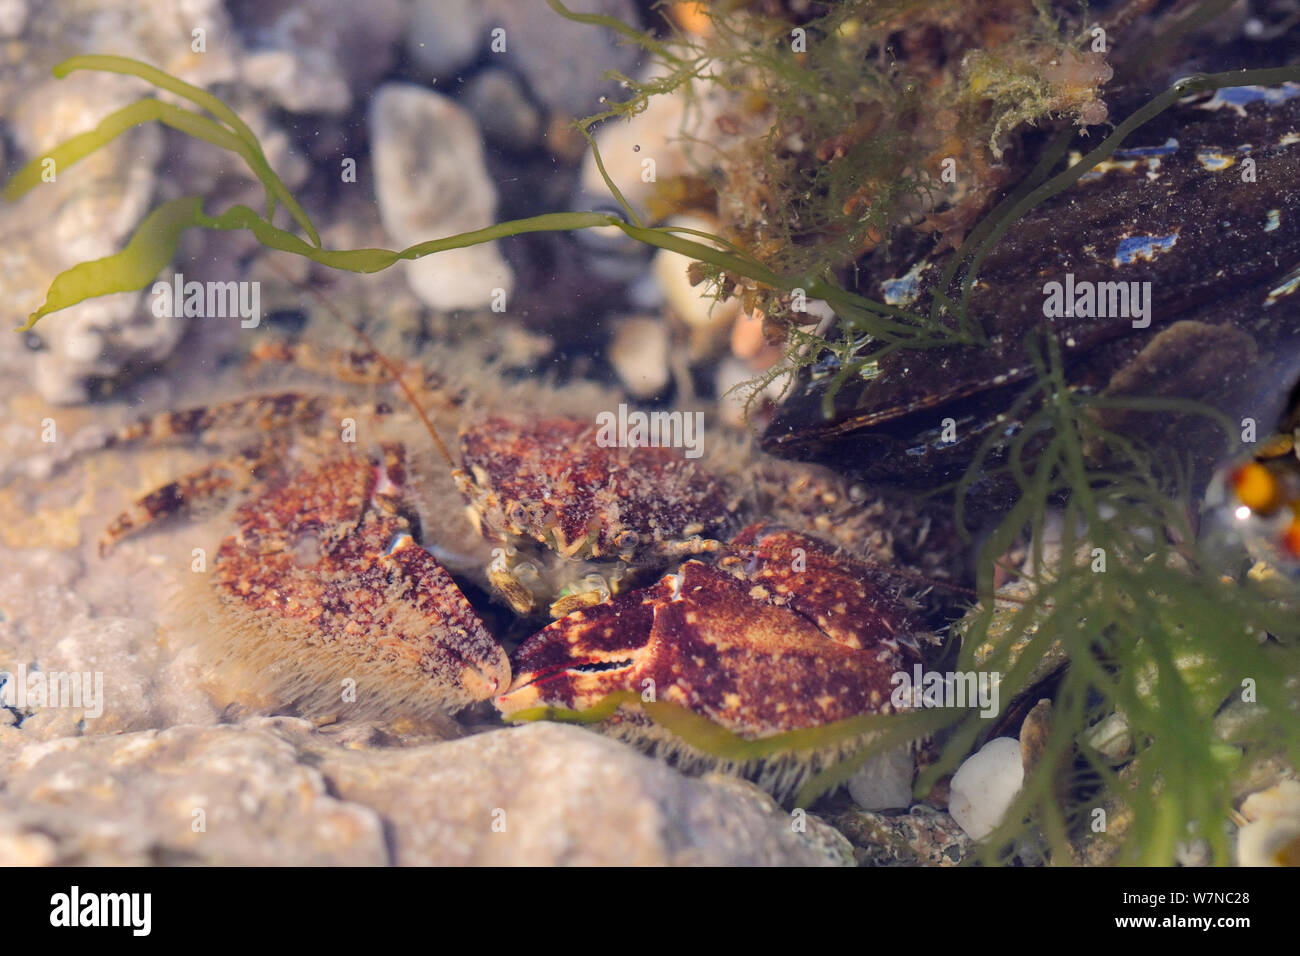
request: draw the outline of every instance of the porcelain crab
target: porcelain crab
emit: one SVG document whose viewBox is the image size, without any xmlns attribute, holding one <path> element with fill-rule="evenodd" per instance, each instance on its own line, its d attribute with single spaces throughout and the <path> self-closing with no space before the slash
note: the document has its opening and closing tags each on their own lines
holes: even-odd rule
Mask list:
<svg viewBox="0 0 1300 956">
<path fill-rule="evenodd" d="M 649 699 L 668 701 L 749 740 L 891 710 L 891 674 L 913 666 L 926 631 L 905 583 L 830 539 L 854 538 L 888 560 L 907 533 L 886 509 L 873 510 L 824 468 L 778 463 L 752 470 L 743 486 L 668 448 L 602 447 L 588 418 L 492 415 L 461 431 L 461 461 L 452 476 L 478 529 L 495 551 L 484 578 L 524 622 L 548 602 L 554 621 L 520 642 L 511 659 L 463 588 L 435 556 L 456 544 L 439 540 L 438 514 L 421 516 L 406 445 L 382 442 L 363 454 L 330 446 L 286 454 L 265 441 L 147 495 L 111 524 L 105 548 L 210 494 L 245 493 L 195 601 L 213 624 L 210 643 L 219 667 L 239 672 L 255 706 L 331 718 L 408 719 L 491 700 L 506 716 L 540 704 L 582 711 L 617 690 L 655 688 Z M 321 413 L 323 398 L 282 395 L 233 402 L 227 409 L 171 412 L 122 432 L 122 440 L 197 432 L 222 419 L 297 427 Z M 662 746 L 665 737 L 632 708 L 624 708 L 605 725 L 643 744 Z M 753 521 L 753 488 L 767 481 L 765 517 L 844 516 L 835 522 L 806 520 L 806 531 Z M 930 532 L 929 518 L 906 525 Z"/>
</svg>

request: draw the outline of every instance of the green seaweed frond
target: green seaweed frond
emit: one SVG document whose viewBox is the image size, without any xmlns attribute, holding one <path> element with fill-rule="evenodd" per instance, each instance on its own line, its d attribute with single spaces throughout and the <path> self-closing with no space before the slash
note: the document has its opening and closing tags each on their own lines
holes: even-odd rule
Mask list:
<svg viewBox="0 0 1300 956">
<path fill-rule="evenodd" d="M 1073 391 L 1066 385 L 1057 342 L 1038 352 L 1039 380 L 1028 391 L 1044 402 L 1013 439 L 988 439 L 961 483 L 963 490 L 983 473 L 997 443 L 1007 452 L 1001 470 L 1014 475 L 1022 495 L 981 549 L 978 587 L 984 602 L 962 625 L 961 668 L 1001 672 L 1004 700 L 1023 693 L 1042 677 L 1038 665 L 1055 651 L 1068 665 L 1052 695 L 1051 729 L 1043 755 L 999 834 L 986 847 L 989 861 L 1013 852 L 1031 822 L 1057 861 L 1068 861 L 1070 842 L 1107 844 L 1103 859 L 1162 866 L 1173 863 L 1182 844 L 1204 839 L 1217 863 L 1230 861 L 1225 822 L 1251 770 L 1272 757 L 1300 760 L 1300 687 L 1300 585 L 1290 580 L 1269 587 L 1231 572 L 1198 544 L 1186 491 L 1186 470 L 1098 424 L 1098 413 L 1121 406 L 1151 414 L 1199 412 L 1218 422 L 1231 443 L 1233 426 L 1217 412 L 1186 401 L 1100 398 Z M 1009 613 L 999 608 L 992 581 L 998 559 L 1028 527 L 1033 530 L 1035 578 L 1025 603 Z M 1088 731 L 1114 712 L 1122 715 L 1134 744 L 1132 755 L 1117 763 L 1086 742 Z M 949 740 L 944 754 L 917 785 L 923 789 L 957 765 L 983 731 L 973 715 Z M 1043 562 L 1044 525 L 1053 502 L 1060 508 L 1061 559 Z M 1225 711 L 1250 724 L 1246 737 L 1225 730 Z M 1106 818 L 1131 828 L 1125 840 L 1121 825 L 1092 832 Z M 1089 467 L 1085 447 L 1109 464 Z M 1045 447 L 1030 454 L 1032 444 L 1048 436 Z"/>
</svg>

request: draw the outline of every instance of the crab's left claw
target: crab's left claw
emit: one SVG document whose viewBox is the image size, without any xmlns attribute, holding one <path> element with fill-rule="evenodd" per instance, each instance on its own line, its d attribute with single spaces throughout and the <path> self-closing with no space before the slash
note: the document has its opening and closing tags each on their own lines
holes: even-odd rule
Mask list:
<svg viewBox="0 0 1300 956">
<path fill-rule="evenodd" d="M 741 736 L 756 738 L 889 710 L 893 673 L 912 661 L 909 652 L 892 643 L 875 643 L 865 648 L 840 644 L 797 610 L 773 602 L 763 590 L 737 580 L 727 573 L 697 561 L 687 561 L 677 575 L 667 575 L 654 586 L 617 597 L 608 603 L 572 613 L 527 640 L 515 654 L 515 682 L 496 704 L 507 715 L 530 706 L 547 705 L 582 711 L 616 691 L 633 691 L 644 699 L 663 701 L 683 707 Z"/>
<path fill-rule="evenodd" d="M 496 703 L 503 716 L 532 707 L 555 704 L 577 710 L 587 709 L 615 690 L 631 689 L 655 671 L 652 635 L 656 605 L 672 599 L 676 579 L 669 575 L 653 586 L 614 597 L 611 601 L 574 611 L 525 641 L 516 651 L 514 681 Z"/>
</svg>

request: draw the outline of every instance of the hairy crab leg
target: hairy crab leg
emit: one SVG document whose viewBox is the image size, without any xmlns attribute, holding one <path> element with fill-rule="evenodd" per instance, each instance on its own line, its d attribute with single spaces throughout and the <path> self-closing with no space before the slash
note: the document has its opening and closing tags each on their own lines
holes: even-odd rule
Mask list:
<svg viewBox="0 0 1300 956">
<path fill-rule="evenodd" d="M 236 454 L 208 464 L 167 483 L 140 497 L 126 510 L 120 513 L 104 530 L 99 543 L 99 556 L 106 557 L 120 541 L 175 515 L 192 512 L 201 505 L 221 503 L 250 487 L 259 471 L 271 464 L 274 458 L 271 442 L 264 440 L 240 451 Z"/>
</svg>

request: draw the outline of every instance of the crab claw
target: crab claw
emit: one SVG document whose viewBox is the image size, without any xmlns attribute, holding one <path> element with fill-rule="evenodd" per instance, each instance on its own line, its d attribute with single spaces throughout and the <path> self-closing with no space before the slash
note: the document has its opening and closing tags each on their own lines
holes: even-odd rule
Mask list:
<svg viewBox="0 0 1300 956">
<path fill-rule="evenodd" d="M 717 569 L 696 561 L 687 561 L 677 575 L 668 575 L 651 587 L 620 596 L 606 604 L 574 612 L 525 641 L 515 654 L 515 681 L 496 704 L 507 715 L 531 706 L 550 705 L 584 711 L 614 691 L 633 691 L 646 700 L 667 701 L 686 708 L 742 736 L 757 737 L 825 724 L 863 714 L 889 711 L 893 673 L 910 664 L 909 651 L 893 643 L 857 648 L 836 642 L 808 618 Z"/>
<path fill-rule="evenodd" d="M 655 641 L 652 635 L 656 607 L 673 599 L 677 581 L 671 574 L 650 587 L 614 597 L 610 601 L 570 613 L 525 641 L 517 650 L 514 664 L 516 676 L 506 693 L 496 699 L 497 707 L 505 716 L 533 706 L 556 704 L 572 709 L 586 709 L 614 690 L 634 688 L 636 681 L 654 670 Z"/>
<path fill-rule="evenodd" d="M 221 543 L 212 584 L 224 626 L 212 630 L 219 638 L 218 661 L 274 706 L 290 705 L 302 713 L 384 718 L 449 711 L 493 697 L 510 684 L 510 661 L 448 572 L 414 540 L 394 492 L 400 490 L 400 460 L 381 470 L 360 457 L 328 461 L 275 487 L 236 511 L 239 530 Z"/>
<path fill-rule="evenodd" d="M 511 683 L 511 666 L 505 651 L 486 629 L 451 577 L 429 553 L 404 536 L 387 556 L 400 568 L 401 578 L 410 585 L 402 596 L 404 607 L 426 621 L 423 640 L 413 642 L 406 653 L 450 704 L 468 703 L 492 698 Z"/>
</svg>

